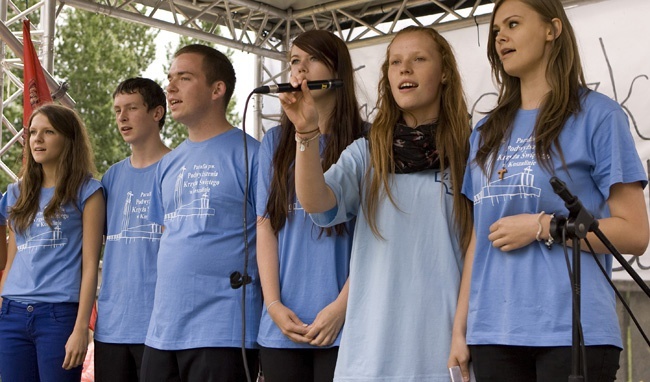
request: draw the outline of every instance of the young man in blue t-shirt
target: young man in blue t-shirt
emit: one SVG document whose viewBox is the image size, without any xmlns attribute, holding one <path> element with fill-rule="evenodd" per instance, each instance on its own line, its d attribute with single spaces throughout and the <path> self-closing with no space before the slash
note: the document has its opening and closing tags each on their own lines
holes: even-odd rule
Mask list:
<svg viewBox="0 0 650 382">
<path fill-rule="evenodd" d="M 166 99 L 163 89 L 154 81 L 144 78 L 130 78 L 119 84 L 113 94 L 113 104 L 118 129 L 125 142 L 131 145 L 132 152 L 131 156 L 111 166 L 102 179 L 106 196 L 107 218 L 102 280 L 98 303 L 98 316 L 95 328 L 95 377 L 97 382 L 107 381 L 138 382 L 145 339 L 154 301 L 157 256 L 162 230 L 159 224 L 148 222 L 147 217 L 156 165 L 170 150 L 161 140 L 160 132 L 163 126 L 166 112 Z"/>
<path fill-rule="evenodd" d="M 250 372 L 254 379 L 257 367 L 256 339 L 261 311 L 261 293 L 255 257 L 255 198 L 258 142 L 230 124 L 226 118 L 226 109 L 235 87 L 235 71 L 228 58 L 218 50 L 202 45 L 187 45 L 175 53 L 168 75 L 167 100 L 172 117 L 187 128 L 188 138 L 159 162 L 153 187 L 149 216 L 150 220 L 164 226 L 158 256 L 157 278 L 153 311 L 145 343 L 141 381 L 148 382 L 175 380 L 190 381 L 244 381 L 246 376 L 241 347 L 244 341 Z M 231 287 L 231 275 L 244 274 L 245 257 L 247 252 L 250 281 L 245 287 L 245 337 L 242 319 L 242 288 Z"/>
</svg>

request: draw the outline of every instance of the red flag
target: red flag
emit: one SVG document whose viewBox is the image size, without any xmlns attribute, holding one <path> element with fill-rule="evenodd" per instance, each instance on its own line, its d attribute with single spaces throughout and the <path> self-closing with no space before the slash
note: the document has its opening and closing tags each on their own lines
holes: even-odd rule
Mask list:
<svg viewBox="0 0 650 382">
<path fill-rule="evenodd" d="M 29 20 L 23 20 L 23 41 L 24 85 L 23 102 L 24 106 L 23 119 L 23 125 L 26 129 L 33 110 L 44 103 L 52 102 L 52 98 L 44 75 L 43 70 L 31 39 L 30 30 L 30 24 Z"/>
</svg>

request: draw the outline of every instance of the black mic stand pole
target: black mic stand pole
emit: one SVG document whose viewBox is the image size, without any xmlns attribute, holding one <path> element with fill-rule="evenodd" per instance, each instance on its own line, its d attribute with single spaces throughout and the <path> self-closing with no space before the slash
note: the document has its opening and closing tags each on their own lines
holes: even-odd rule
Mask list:
<svg viewBox="0 0 650 382">
<path fill-rule="evenodd" d="M 581 248 L 580 239 L 576 233 L 571 233 L 576 226 L 569 228 L 568 226 L 574 223 L 575 219 L 570 216 L 567 220 L 567 236 L 572 239 L 573 261 L 573 266 L 572 271 L 574 284 L 572 290 L 573 297 L 572 302 L 572 372 L 568 379 L 569 382 L 581 382 L 585 380 L 582 374 L 583 368 L 583 363 L 587 361 L 582 359 L 580 330 L 581 318 L 581 261 L 580 256 Z"/>
<path fill-rule="evenodd" d="M 573 296 L 572 305 L 573 309 L 572 320 L 572 372 L 568 380 L 570 382 L 580 382 L 584 381 L 583 370 L 583 362 L 587 361 L 582 359 L 580 330 L 581 318 L 581 239 L 584 239 L 593 225 L 597 230 L 598 222 L 591 214 L 582 209 L 577 214 L 571 211 L 567 219 L 565 227 L 567 234 L 567 238 L 572 239 L 573 261 L 572 273 L 573 275 L 573 284 L 572 292 Z"/>
<path fill-rule="evenodd" d="M 583 363 L 587 361 L 582 358 L 580 329 L 581 319 L 581 246 L 580 241 L 586 237 L 588 232 L 598 230 L 598 222 L 582 205 L 578 199 L 570 193 L 563 182 L 556 177 L 552 177 L 550 182 L 555 192 L 565 201 L 565 205 L 569 212 L 564 228 L 566 233 L 566 237 L 572 240 L 573 257 L 572 278 L 573 283 L 572 292 L 572 372 L 568 379 L 569 382 L 581 382 L 585 380 L 583 374 Z"/>
<path fill-rule="evenodd" d="M 574 195 L 566 188 L 566 184 L 556 177 L 552 177 L 550 181 L 555 193 L 559 195 L 564 201 L 569 214 L 564 227 L 567 237 L 572 239 L 573 247 L 573 298 L 572 374 L 569 378 L 569 382 L 577 382 L 585 380 L 581 375 L 583 362 L 580 347 L 580 335 L 579 331 L 580 317 L 580 240 L 585 238 L 588 232 L 593 232 L 597 237 L 647 295 L 650 297 L 650 288 L 603 233 L 598 226 L 598 222 Z M 561 227 L 552 227 L 551 234 L 554 240 L 561 239 Z"/>
</svg>

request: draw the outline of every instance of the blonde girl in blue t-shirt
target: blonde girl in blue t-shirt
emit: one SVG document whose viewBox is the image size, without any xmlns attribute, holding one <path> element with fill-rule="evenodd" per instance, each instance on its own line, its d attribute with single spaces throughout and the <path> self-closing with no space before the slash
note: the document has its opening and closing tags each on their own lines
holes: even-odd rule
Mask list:
<svg viewBox="0 0 650 382">
<path fill-rule="evenodd" d="M 291 84 L 302 86 L 302 92 L 281 94 L 280 98 L 283 109 L 295 125 L 297 146 L 295 157 L 296 192 L 303 207 L 318 225 L 330 226 L 356 218 L 351 258 L 348 308 L 334 377 L 334 381 L 396 381 L 449 382 L 447 358 L 462 269 L 461 257 L 471 232 L 471 208 L 468 200 L 459 193 L 468 152 L 469 120 L 460 77 L 452 48 L 440 34 L 430 28 L 412 26 L 401 30 L 388 46 L 379 81 L 378 112 L 366 138 L 356 139 L 324 175 L 319 156 L 319 141 L 313 138 L 322 116 L 314 105 L 314 99 L 303 79 L 292 76 Z"/>
<path fill-rule="evenodd" d="M 98 262 L 102 239 L 105 210 L 101 184 L 91 176 L 95 171 L 90 143 L 83 122 L 73 110 L 60 105 L 48 104 L 34 111 L 29 121 L 24 163 L 17 183 L 11 184 L 2 200 L 2 209 L 7 212 L 9 232 L 7 265 L 2 283 L 2 309 L 0 315 L 0 374 L 5 381 L 79 381 L 89 339 L 88 325 L 97 285 Z"/>
</svg>

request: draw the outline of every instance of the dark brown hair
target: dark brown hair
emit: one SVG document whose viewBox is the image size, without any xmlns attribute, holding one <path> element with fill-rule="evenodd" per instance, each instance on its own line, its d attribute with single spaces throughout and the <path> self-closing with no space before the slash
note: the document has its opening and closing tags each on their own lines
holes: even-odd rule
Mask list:
<svg viewBox="0 0 650 382">
<path fill-rule="evenodd" d="M 336 103 L 329 120 L 328 133 L 323 155 L 322 165 L 324 172 L 337 161 L 342 151 L 354 140 L 361 136 L 363 127 L 363 121 L 360 114 L 355 92 L 354 81 L 354 72 L 350 55 L 347 47 L 343 41 L 330 32 L 322 30 L 313 30 L 302 33 L 293 41 L 293 45 L 315 57 L 326 65 L 338 79 L 349 85 L 341 88 L 330 90 L 336 92 Z M 295 129 L 293 124 L 283 112 L 281 118 L 281 130 L 278 148 L 273 155 L 272 176 L 269 197 L 266 208 L 269 220 L 276 235 L 284 225 L 289 211 L 289 205 L 295 195 L 294 165 L 296 145 L 294 141 Z M 341 224 L 335 227 L 336 234 L 343 234 L 345 225 Z M 326 234 L 331 235 L 331 229 L 326 229 Z"/>
<path fill-rule="evenodd" d="M 163 113 L 162 117 L 158 123 L 161 130 L 163 128 L 166 112 L 166 97 L 163 89 L 154 81 L 147 78 L 136 77 L 124 80 L 119 84 L 113 93 L 113 100 L 119 94 L 134 94 L 136 93 L 141 95 L 148 112 L 149 112 L 159 106 L 163 107 Z"/>
</svg>

